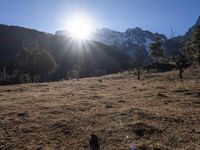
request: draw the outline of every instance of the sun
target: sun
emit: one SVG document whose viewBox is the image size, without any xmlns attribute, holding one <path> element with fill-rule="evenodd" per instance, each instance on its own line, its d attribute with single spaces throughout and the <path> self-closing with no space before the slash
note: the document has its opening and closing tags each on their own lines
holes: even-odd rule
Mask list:
<svg viewBox="0 0 200 150">
<path fill-rule="evenodd" d="M 80 16 L 74 16 L 70 19 L 68 21 L 68 31 L 71 37 L 77 39 L 89 39 L 91 35 L 92 31 L 92 27 L 91 20 L 89 18 L 82 16 L 78 15 Z"/>
</svg>

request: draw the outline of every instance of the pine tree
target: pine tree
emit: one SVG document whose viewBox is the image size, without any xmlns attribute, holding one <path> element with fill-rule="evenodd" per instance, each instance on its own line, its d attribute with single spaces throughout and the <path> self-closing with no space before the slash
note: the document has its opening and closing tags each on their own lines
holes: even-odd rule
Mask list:
<svg viewBox="0 0 200 150">
<path fill-rule="evenodd" d="M 174 60 L 176 64 L 176 67 L 179 71 L 179 78 L 182 79 L 183 77 L 182 73 L 183 73 L 185 69 L 191 66 L 191 65 L 183 52 L 184 51 L 180 49 L 178 52 L 178 54 L 176 56 Z"/>
<path fill-rule="evenodd" d="M 151 55 L 156 61 L 156 63 L 159 63 L 159 58 L 163 58 L 164 56 L 164 51 L 161 46 L 162 46 L 162 43 L 160 38 L 158 37 L 157 37 L 154 42 L 150 44 Z"/>
</svg>

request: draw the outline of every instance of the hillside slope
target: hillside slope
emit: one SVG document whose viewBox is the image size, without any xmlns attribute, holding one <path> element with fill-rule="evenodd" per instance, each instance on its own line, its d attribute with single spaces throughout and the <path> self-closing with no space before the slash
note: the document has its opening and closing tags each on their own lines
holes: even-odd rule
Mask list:
<svg viewBox="0 0 200 150">
<path fill-rule="evenodd" d="M 14 69 L 15 59 L 15 58 L 19 51 L 23 48 L 24 44 L 25 44 L 31 41 L 32 42 L 38 41 L 39 42 L 44 44 L 47 43 L 48 41 L 52 36 L 51 34 L 43 33 L 45 32 L 40 32 L 36 30 L 24 28 L 23 27 L 11 26 L 4 25 L 0 24 L 0 70 L 4 67 L 8 68 L 6 69 L 10 71 L 11 71 Z M 43 46 L 41 45 L 43 48 L 44 46 L 43 44 Z"/>
<path fill-rule="evenodd" d="M 57 80 L 66 78 L 68 74 L 70 74 L 77 65 L 81 68 L 80 73 L 80 77 L 95 76 L 99 72 L 103 72 L 104 74 L 115 73 L 128 68 L 127 60 L 128 56 L 126 55 L 120 50 L 116 48 L 109 46 L 103 44 L 98 42 L 86 40 L 80 41 L 76 40 L 66 37 L 49 34 L 35 30 L 21 27 L 14 26 L 0 25 L 0 72 L 5 68 L 11 75 L 16 68 L 16 57 L 19 52 L 24 48 L 24 45 L 37 45 L 41 50 L 45 50 L 49 52 L 53 57 L 58 65 L 58 69 L 56 71 L 49 80 Z M 30 49 L 32 47 L 27 47 Z"/>
<path fill-rule="evenodd" d="M 191 70 L 187 70 L 184 74 L 186 79 L 182 80 L 177 79 L 177 72 L 170 72 L 159 74 L 149 74 L 144 75 L 142 80 L 137 80 L 133 73 L 127 72 L 120 74 L 106 76 L 99 78 L 86 78 L 78 81 L 74 80 L 39 84 L 28 84 L 12 86 L 0 86 L 0 149 L 35 149 L 39 150 L 48 149 L 59 149 L 74 150 L 89 149 L 89 141 L 91 133 L 95 133 L 100 139 L 101 150 L 128 150 L 130 144 L 134 143 L 135 147 L 145 150 L 178 150 L 182 149 L 189 150 L 200 150 L 200 86 L 200 68 Z"/>
</svg>

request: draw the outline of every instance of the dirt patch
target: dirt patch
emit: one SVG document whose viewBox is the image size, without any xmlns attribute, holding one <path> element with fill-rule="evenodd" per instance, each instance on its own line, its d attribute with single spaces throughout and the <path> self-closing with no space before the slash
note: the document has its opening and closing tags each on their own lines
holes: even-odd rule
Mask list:
<svg viewBox="0 0 200 150">
<path fill-rule="evenodd" d="M 163 132 L 159 129 L 153 126 L 143 122 L 139 122 L 137 123 L 136 123 L 132 125 L 128 125 L 128 126 L 132 132 L 136 134 L 137 136 L 142 137 L 148 137 L 154 135 L 152 134 L 156 134 L 157 135 L 162 133 Z"/>
</svg>

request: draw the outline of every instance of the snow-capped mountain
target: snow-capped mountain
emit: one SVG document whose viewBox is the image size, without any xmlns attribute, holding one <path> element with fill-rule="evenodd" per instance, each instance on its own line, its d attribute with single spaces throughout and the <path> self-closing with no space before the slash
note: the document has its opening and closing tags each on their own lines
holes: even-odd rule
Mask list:
<svg viewBox="0 0 200 150">
<path fill-rule="evenodd" d="M 188 38 L 190 38 L 191 34 L 195 27 L 200 25 L 200 15 L 198 19 L 196 22 L 188 31 L 185 35 L 179 36 L 172 38 L 168 39 L 165 35 L 157 33 L 153 33 L 149 31 L 142 30 L 142 29 L 138 27 L 130 29 L 128 29 L 124 32 L 121 32 L 106 28 L 99 29 L 94 32 L 91 38 L 91 40 L 97 41 L 107 45 L 116 47 L 122 50 L 126 53 L 132 56 L 133 56 L 135 51 L 139 50 L 143 50 L 147 52 L 148 54 L 149 50 L 149 45 L 154 41 L 156 37 L 160 37 L 163 42 L 163 47 L 165 51 L 165 56 L 168 56 L 172 54 L 177 52 Z M 56 31 L 56 35 L 60 35 L 65 36 L 68 34 L 66 31 Z"/>
<path fill-rule="evenodd" d="M 93 40 L 98 41 L 105 44 L 110 46 L 114 46 L 125 49 L 129 54 L 133 53 L 136 49 L 142 49 L 148 52 L 149 50 L 149 45 L 154 41 L 156 37 L 160 37 L 163 41 L 167 40 L 166 36 L 162 34 L 155 33 L 155 34 L 151 32 L 142 30 L 141 28 L 137 27 L 138 28 L 128 29 L 124 32 L 120 32 L 116 31 L 106 28 L 96 30 L 93 35 L 92 38 Z"/>
</svg>

